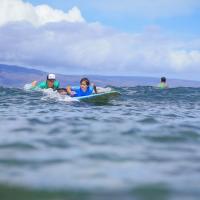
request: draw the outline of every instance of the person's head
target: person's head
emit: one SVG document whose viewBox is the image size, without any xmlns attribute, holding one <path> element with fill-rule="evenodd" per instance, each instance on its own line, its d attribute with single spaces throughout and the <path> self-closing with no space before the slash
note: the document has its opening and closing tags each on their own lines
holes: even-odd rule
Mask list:
<svg viewBox="0 0 200 200">
<path fill-rule="evenodd" d="M 166 83 L 166 77 L 161 77 L 161 81 L 162 83 Z"/>
<path fill-rule="evenodd" d="M 58 88 L 57 91 L 60 95 L 61 94 L 66 95 L 67 94 L 67 90 L 64 88 Z"/>
<path fill-rule="evenodd" d="M 89 82 L 88 78 L 82 78 L 80 81 L 80 86 L 83 91 L 86 91 L 88 88 L 90 84 L 90 80 Z"/>
<path fill-rule="evenodd" d="M 55 74 L 48 74 L 47 76 L 47 80 L 48 88 L 53 88 L 54 87 L 54 83 L 56 79 L 56 78 Z"/>
</svg>

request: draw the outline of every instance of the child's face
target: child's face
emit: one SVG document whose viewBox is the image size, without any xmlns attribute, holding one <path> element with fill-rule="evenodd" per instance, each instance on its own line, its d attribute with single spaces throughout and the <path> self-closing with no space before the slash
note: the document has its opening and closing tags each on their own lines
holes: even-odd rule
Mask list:
<svg viewBox="0 0 200 200">
<path fill-rule="evenodd" d="M 84 91 L 86 91 L 88 87 L 86 83 L 86 81 L 82 81 L 80 85 L 81 89 Z"/>
</svg>

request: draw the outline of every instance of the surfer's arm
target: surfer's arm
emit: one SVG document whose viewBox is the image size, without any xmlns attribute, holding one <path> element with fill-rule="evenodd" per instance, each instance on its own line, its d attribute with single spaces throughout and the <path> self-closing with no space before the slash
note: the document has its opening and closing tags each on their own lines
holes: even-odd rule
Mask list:
<svg viewBox="0 0 200 200">
<path fill-rule="evenodd" d="M 29 89 L 35 89 L 39 86 L 37 86 L 38 82 L 37 81 L 33 81 L 31 84 L 31 88 Z"/>
<path fill-rule="evenodd" d="M 70 86 L 67 86 L 66 89 L 68 96 L 69 94 L 70 96 L 72 91 Z"/>
<path fill-rule="evenodd" d="M 96 95 L 98 93 L 97 90 L 96 86 L 93 82 L 91 85 L 92 86 L 95 93 Z"/>
<path fill-rule="evenodd" d="M 37 81 L 34 81 L 31 83 L 32 87 L 36 87 L 37 83 Z"/>
<path fill-rule="evenodd" d="M 75 94 L 74 90 L 69 86 L 66 87 L 67 94 L 71 96 L 75 96 Z"/>
<path fill-rule="evenodd" d="M 47 85 L 46 81 L 39 82 L 37 81 L 33 81 L 31 84 L 31 89 L 34 89 L 32 90 L 37 89 L 47 89 L 48 88 Z"/>
</svg>

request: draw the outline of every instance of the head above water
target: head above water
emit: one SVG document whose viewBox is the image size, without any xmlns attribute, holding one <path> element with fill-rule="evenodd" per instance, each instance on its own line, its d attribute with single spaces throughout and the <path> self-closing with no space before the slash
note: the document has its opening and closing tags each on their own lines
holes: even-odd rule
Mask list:
<svg viewBox="0 0 200 200">
<path fill-rule="evenodd" d="M 166 83 L 166 77 L 161 77 L 161 82 Z"/>
<path fill-rule="evenodd" d="M 86 92 L 88 89 L 90 85 L 90 81 L 86 78 L 82 78 L 80 81 L 80 87 L 82 91 Z"/>
<path fill-rule="evenodd" d="M 80 80 L 80 84 L 84 84 L 85 83 L 88 87 L 90 84 L 90 82 L 88 78 L 83 78 Z"/>
<path fill-rule="evenodd" d="M 54 84 L 56 80 L 56 78 L 55 74 L 51 74 L 51 73 L 47 75 L 47 80 L 46 81 L 48 89 L 49 88 L 54 88 Z"/>
</svg>

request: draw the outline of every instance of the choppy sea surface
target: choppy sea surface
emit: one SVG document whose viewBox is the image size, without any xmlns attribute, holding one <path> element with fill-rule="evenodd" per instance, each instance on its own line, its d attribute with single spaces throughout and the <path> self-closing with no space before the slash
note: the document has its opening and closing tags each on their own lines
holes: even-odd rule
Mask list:
<svg viewBox="0 0 200 200">
<path fill-rule="evenodd" d="M 78 102 L 59 98 L 54 95 L 36 91 L 27 91 L 20 89 L 0 87 L 0 200 L 16 199 L 23 200 L 31 199 L 44 200 L 48 199 L 55 200 L 69 199 L 80 200 L 118 199 L 129 200 L 187 200 L 200 198 L 200 88 L 176 88 L 161 90 L 150 87 L 115 88 L 121 95 L 104 102 Z"/>
</svg>

